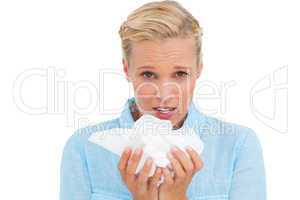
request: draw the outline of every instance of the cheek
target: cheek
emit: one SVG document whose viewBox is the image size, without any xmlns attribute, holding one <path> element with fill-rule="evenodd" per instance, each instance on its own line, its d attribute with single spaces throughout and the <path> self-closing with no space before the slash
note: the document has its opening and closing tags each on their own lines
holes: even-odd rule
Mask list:
<svg viewBox="0 0 300 200">
<path fill-rule="evenodd" d="M 181 92 L 179 100 L 180 109 L 183 114 L 185 114 L 185 110 L 186 111 L 188 110 L 188 106 L 190 102 L 192 99 L 195 86 L 196 82 L 195 80 L 189 80 L 189 82 L 182 82 L 180 86 L 181 86 Z"/>
<path fill-rule="evenodd" d="M 187 80 L 189 81 L 182 82 L 180 85 L 180 87 L 182 94 L 183 95 L 188 98 L 191 96 L 192 96 L 195 86 L 196 81 L 194 80 Z"/>
<path fill-rule="evenodd" d="M 133 83 L 134 91 L 136 95 L 141 96 L 145 95 L 149 96 L 157 94 L 158 90 L 157 92 L 158 89 L 156 85 L 152 83 L 148 82 L 135 82 L 137 83 Z"/>
</svg>

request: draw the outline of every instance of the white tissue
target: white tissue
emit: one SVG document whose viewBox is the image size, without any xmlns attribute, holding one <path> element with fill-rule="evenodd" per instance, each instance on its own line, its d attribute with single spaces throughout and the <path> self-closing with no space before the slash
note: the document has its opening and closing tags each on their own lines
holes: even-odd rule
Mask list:
<svg viewBox="0 0 300 200">
<path fill-rule="evenodd" d="M 89 141 L 99 145 L 112 152 L 120 156 L 124 152 L 125 147 L 130 146 L 134 150 L 138 147 L 143 147 L 143 154 L 137 168 L 135 174 L 139 173 L 148 157 L 153 158 L 153 164 L 149 176 L 149 177 L 154 175 L 156 167 L 167 167 L 170 162 L 167 156 L 167 154 L 170 150 L 172 146 L 176 146 L 185 152 L 185 148 L 188 146 L 192 147 L 199 155 L 201 154 L 204 146 L 200 138 L 194 131 L 192 128 L 184 127 L 176 130 L 172 130 L 172 123 L 168 120 L 161 120 L 151 115 L 145 114 L 135 122 L 132 129 L 124 128 L 116 128 L 94 133 L 89 137 Z"/>
</svg>

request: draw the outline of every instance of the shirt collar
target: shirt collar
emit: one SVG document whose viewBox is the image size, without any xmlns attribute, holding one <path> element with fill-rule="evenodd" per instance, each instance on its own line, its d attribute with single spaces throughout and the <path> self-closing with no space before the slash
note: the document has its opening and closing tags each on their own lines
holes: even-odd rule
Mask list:
<svg viewBox="0 0 300 200">
<path fill-rule="evenodd" d="M 206 120 L 206 119 L 205 115 L 200 112 L 196 107 L 195 103 L 192 101 L 188 109 L 188 114 L 183 124 L 183 127 L 193 128 L 197 133 L 203 132 L 201 126 L 203 126 Z M 119 118 L 120 127 L 123 128 L 132 128 L 135 121 L 134 120 L 130 110 L 130 105 L 135 102 L 135 97 L 130 97 L 126 102 L 123 107 L 123 109 Z"/>
</svg>

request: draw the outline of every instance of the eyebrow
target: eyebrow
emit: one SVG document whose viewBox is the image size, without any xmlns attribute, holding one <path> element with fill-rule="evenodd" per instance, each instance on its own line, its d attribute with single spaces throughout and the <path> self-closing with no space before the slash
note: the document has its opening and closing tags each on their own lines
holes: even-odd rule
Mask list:
<svg viewBox="0 0 300 200">
<path fill-rule="evenodd" d="M 176 69 L 191 69 L 191 67 L 183 66 L 182 66 L 177 65 L 173 67 Z M 138 67 L 138 69 L 152 69 L 156 67 L 151 66 L 140 66 L 142 67 Z"/>
<path fill-rule="evenodd" d="M 155 67 L 151 66 L 140 66 L 142 67 L 138 67 L 138 69 L 143 69 L 152 68 L 153 69 Z"/>
<path fill-rule="evenodd" d="M 173 68 L 178 69 L 191 69 L 191 67 L 183 66 L 176 66 Z"/>
</svg>

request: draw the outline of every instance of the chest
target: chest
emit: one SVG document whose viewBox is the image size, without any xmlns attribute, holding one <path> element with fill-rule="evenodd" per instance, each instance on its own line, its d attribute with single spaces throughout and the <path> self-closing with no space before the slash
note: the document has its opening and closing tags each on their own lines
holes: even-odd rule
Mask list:
<svg viewBox="0 0 300 200">
<path fill-rule="evenodd" d="M 88 170 L 93 193 L 93 200 L 104 199 L 102 198 L 113 199 L 131 199 L 130 193 L 122 181 L 118 168 L 119 156 L 115 155 L 103 148 L 92 144 L 92 145 L 88 147 L 86 151 Z M 216 157 L 211 151 L 204 151 L 202 155 L 204 166 L 200 171 L 195 174 L 188 188 L 187 193 L 190 200 L 223 200 L 228 199 L 228 192 L 229 194 L 231 172 L 230 159 L 226 158 L 226 155 Z"/>
</svg>

